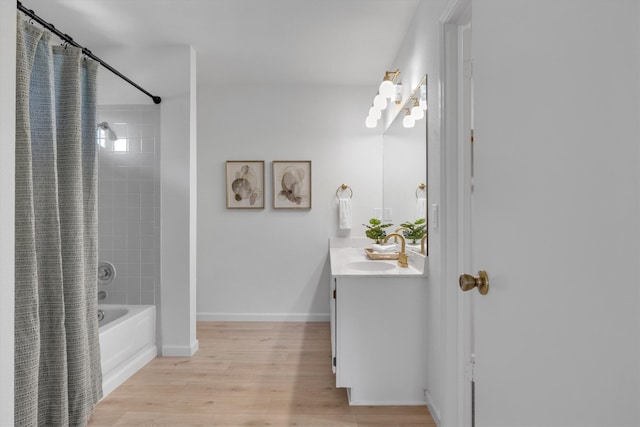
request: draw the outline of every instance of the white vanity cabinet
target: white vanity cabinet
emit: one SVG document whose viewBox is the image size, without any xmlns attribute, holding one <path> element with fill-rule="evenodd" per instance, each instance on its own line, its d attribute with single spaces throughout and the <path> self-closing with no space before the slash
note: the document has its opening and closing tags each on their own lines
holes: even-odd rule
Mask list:
<svg viewBox="0 0 640 427">
<path fill-rule="evenodd" d="M 426 282 L 424 277 L 408 276 L 390 276 L 386 277 L 347 275 L 343 276 L 332 276 L 330 297 L 331 313 L 332 354 L 337 387 L 347 387 L 350 405 L 413 405 L 425 403 L 426 373 L 426 315 L 425 310 Z"/>
</svg>

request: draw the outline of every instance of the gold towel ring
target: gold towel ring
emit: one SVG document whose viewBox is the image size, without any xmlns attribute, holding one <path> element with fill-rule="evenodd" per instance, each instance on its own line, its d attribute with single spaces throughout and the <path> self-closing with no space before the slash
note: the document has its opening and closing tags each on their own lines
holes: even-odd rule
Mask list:
<svg viewBox="0 0 640 427">
<path fill-rule="evenodd" d="M 336 196 L 339 201 L 341 199 L 340 194 L 348 190 L 349 192 L 349 199 L 352 198 L 353 194 L 353 190 L 347 185 L 345 184 L 341 184 L 336 191 Z"/>
<path fill-rule="evenodd" d="M 425 200 L 427 195 L 426 192 L 426 186 L 424 183 L 420 183 L 417 188 L 415 193 L 416 199 L 418 199 L 420 198 L 418 194 L 420 190 L 424 191 L 425 197 L 424 196 Z"/>
</svg>

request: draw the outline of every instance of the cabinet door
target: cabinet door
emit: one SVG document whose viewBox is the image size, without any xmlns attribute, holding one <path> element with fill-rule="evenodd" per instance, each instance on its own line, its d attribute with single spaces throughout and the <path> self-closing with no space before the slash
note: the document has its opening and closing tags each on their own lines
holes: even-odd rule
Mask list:
<svg viewBox="0 0 640 427">
<path fill-rule="evenodd" d="M 330 314 L 331 336 L 331 345 L 332 349 L 331 356 L 332 369 L 334 374 L 336 373 L 336 313 L 336 283 L 337 281 L 335 277 L 332 277 L 330 284 Z"/>
<path fill-rule="evenodd" d="M 424 391 L 426 379 L 426 341 L 424 326 L 426 322 L 425 302 L 426 288 L 423 278 L 388 279 L 384 278 L 351 278 L 339 277 L 337 281 L 336 318 L 337 357 L 336 386 L 350 388 L 350 403 L 355 404 L 391 405 L 396 404 L 424 404 Z"/>
</svg>

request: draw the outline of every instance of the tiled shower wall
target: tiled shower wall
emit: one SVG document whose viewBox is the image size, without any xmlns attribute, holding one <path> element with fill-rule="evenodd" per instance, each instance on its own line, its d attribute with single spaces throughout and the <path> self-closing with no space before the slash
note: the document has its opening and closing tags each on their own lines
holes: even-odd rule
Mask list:
<svg viewBox="0 0 640 427">
<path fill-rule="evenodd" d="M 99 291 L 107 291 L 107 298 L 98 302 L 114 304 L 155 304 L 159 302 L 160 288 L 160 165 L 159 110 L 156 106 L 136 105 L 120 106 L 99 106 L 97 110 L 98 123 L 106 121 L 118 137 L 117 141 L 108 140 L 106 131 L 98 130 L 99 156 L 98 200 L 99 208 L 99 261 L 110 261 L 116 269 L 116 276 L 110 284 L 99 284 Z"/>
</svg>

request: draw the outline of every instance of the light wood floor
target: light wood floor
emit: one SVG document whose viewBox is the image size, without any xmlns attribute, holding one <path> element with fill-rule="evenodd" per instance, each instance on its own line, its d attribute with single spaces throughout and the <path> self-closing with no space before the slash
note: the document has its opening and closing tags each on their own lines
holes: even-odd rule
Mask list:
<svg viewBox="0 0 640 427">
<path fill-rule="evenodd" d="M 200 350 L 191 358 L 156 358 L 106 398 L 98 404 L 89 426 L 323 426 L 340 427 L 370 426 L 435 427 L 434 423 L 425 406 L 398 406 L 376 407 L 348 406 L 345 389 L 335 389 L 335 379 L 330 366 L 330 331 L 328 323 L 218 322 L 199 322 L 197 328 Z"/>
</svg>

